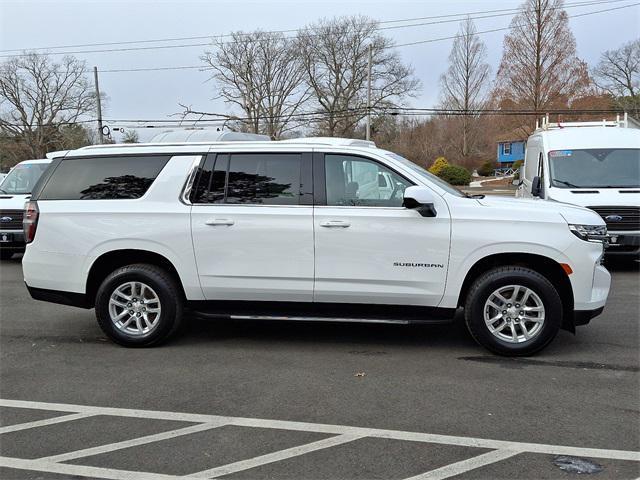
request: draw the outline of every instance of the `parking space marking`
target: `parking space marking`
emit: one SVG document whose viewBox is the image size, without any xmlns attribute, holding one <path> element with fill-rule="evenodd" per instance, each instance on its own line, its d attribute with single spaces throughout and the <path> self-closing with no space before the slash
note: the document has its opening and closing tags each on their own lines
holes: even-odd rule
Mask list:
<svg viewBox="0 0 640 480">
<path fill-rule="evenodd" d="M 208 479 L 212 479 L 245 470 L 294 457 L 315 451 L 347 443 L 365 437 L 344 434 L 305 444 L 248 459 L 217 467 L 207 470 L 188 475 L 188 477 L 192 477 Z"/>
<path fill-rule="evenodd" d="M 324 433 L 339 435 L 345 434 L 366 437 L 384 438 L 398 440 L 482 448 L 494 450 L 510 450 L 533 453 L 590 457 L 623 460 L 640 461 L 640 452 L 635 451 L 604 449 L 498 440 L 479 438 L 371 428 L 265 419 L 160 411 L 117 408 L 4 399 L 0 399 L 0 406 L 73 412 L 88 415 L 105 415 L 166 420 L 175 420 L 196 423 L 222 423 L 238 426 Z"/>
<path fill-rule="evenodd" d="M 5 426 L 0 428 L 0 434 L 8 433 L 27 429 L 39 427 L 76 420 L 93 416 L 95 414 L 81 413 L 72 413 L 74 414 L 60 416 L 41 420 L 24 423 Z M 55 409 L 46 408 L 43 410 L 53 410 Z"/>
<path fill-rule="evenodd" d="M 443 480 L 472 470 L 484 466 L 501 461 L 514 456 L 523 452 L 512 450 L 495 450 L 436 469 L 404 480 Z"/>
<path fill-rule="evenodd" d="M 146 436 L 109 444 L 70 452 L 47 457 L 39 458 L 43 461 L 56 462 L 63 462 L 80 458 L 114 451 L 122 449 L 146 444 L 200 432 L 216 428 L 225 425 L 225 423 L 219 422 L 213 422 L 199 424 Z"/>
<path fill-rule="evenodd" d="M 183 478 L 178 476 L 155 473 L 123 470 L 119 470 L 97 467 L 59 463 L 40 460 L 32 460 L 7 457 L 0 457 L 0 466 L 9 468 L 67 475 L 115 480 L 172 480 Z"/>
<path fill-rule="evenodd" d="M 33 460 L 8 457 L 0 457 L 0 467 L 118 480 L 174 479 L 179 478 L 214 478 L 299 456 L 315 451 L 351 442 L 358 439 L 369 437 L 395 440 L 491 449 L 491 451 L 414 476 L 410 480 L 441 480 L 504 460 L 520 453 L 535 453 L 636 461 L 640 462 L 640 452 L 508 441 L 404 431 L 325 424 L 238 417 L 105 407 L 0 399 L 0 406 L 66 412 L 70 415 L 4 427 L 0 433 L 5 433 L 99 415 L 165 420 L 175 420 L 196 423 L 190 426 L 165 432 Z M 224 425 L 333 434 L 332 437 L 201 471 L 186 476 L 180 476 L 68 464 L 62 462 L 187 435 Z"/>
</svg>

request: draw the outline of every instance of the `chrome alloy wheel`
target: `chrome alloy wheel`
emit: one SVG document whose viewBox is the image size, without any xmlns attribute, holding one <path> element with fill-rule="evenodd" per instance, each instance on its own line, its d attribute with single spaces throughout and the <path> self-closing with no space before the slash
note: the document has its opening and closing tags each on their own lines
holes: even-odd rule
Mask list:
<svg viewBox="0 0 640 480">
<path fill-rule="evenodd" d="M 492 293 L 484 304 L 484 318 L 486 326 L 493 335 L 503 341 L 510 343 L 523 343 L 531 340 L 541 332 L 545 319 L 545 310 L 542 300 L 532 289 L 519 285 L 507 285 L 499 288 Z"/>
<path fill-rule="evenodd" d="M 148 334 L 154 330 L 158 324 L 161 314 L 161 306 L 159 298 L 155 291 L 149 286 L 141 282 L 134 281 L 125 283 L 117 287 L 111 295 L 109 302 L 109 312 L 110 318 L 116 328 L 126 334 L 133 336 L 143 336 Z"/>
</svg>

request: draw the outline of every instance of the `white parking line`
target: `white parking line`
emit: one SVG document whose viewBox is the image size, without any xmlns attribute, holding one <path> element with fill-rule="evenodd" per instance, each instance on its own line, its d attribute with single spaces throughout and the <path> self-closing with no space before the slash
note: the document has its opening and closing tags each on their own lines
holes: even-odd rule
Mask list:
<svg viewBox="0 0 640 480">
<path fill-rule="evenodd" d="M 406 479 L 404 480 L 443 480 L 469 471 L 490 464 L 512 457 L 523 452 L 506 450 L 495 450 L 464 460 Z"/>
<path fill-rule="evenodd" d="M 461 446 L 557 455 L 566 455 L 636 461 L 640 461 L 640 452 L 634 451 L 591 448 L 534 443 L 517 442 L 469 437 L 403 431 L 324 424 L 238 417 L 159 411 L 128 409 L 27 401 L 0 399 L 0 406 L 76 412 L 88 415 L 107 415 L 166 420 L 178 420 L 197 423 L 222 423 L 239 426 L 335 434 L 340 435 L 346 434 L 361 437 L 371 437 Z"/>
<path fill-rule="evenodd" d="M 150 435 L 128 440 L 95 447 L 88 448 L 52 456 L 40 458 L 41 461 L 58 462 L 63 462 L 80 458 L 114 451 L 122 449 L 146 444 L 200 432 L 216 428 L 224 425 L 224 423 L 204 423 Z"/>
<path fill-rule="evenodd" d="M 66 415 L 35 421 L 7 426 L 0 428 L 0 434 L 8 433 L 27 429 L 57 424 L 94 416 L 94 414 L 82 413 L 73 413 L 75 414 Z"/>
<path fill-rule="evenodd" d="M 353 441 L 363 437 L 351 435 L 339 435 L 337 436 L 302 445 L 241 461 L 225 465 L 188 475 L 188 477 L 211 479 L 234 473 L 267 464 L 294 457 L 315 451 L 339 445 Z"/>
<path fill-rule="evenodd" d="M 68 475 L 115 480 L 173 480 L 185 477 L 154 473 L 111 469 L 96 467 L 58 463 L 39 460 L 33 460 L 5 457 L 0 457 L 0 466 L 14 469 L 27 470 Z"/>
</svg>

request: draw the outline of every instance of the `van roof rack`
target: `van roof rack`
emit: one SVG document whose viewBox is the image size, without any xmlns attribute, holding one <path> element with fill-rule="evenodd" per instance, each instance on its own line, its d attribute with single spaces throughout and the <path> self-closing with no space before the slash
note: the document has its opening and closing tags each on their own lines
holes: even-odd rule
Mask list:
<svg viewBox="0 0 640 480">
<path fill-rule="evenodd" d="M 564 122 L 559 121 L 554 123 L 550 121 L 548 114 L 541 118 L 541 121 L 536 120 L 536 127 L 535 132 L 540 131 L 560 129 L 569 127 L 573 128 L 580 127 L 614 127 L 629 128 L 629 120 L 626 111 L 622 119 L 618 113 L 615 120 L 609 120 L 603 119 L 602 121 Z"/>
</svg>

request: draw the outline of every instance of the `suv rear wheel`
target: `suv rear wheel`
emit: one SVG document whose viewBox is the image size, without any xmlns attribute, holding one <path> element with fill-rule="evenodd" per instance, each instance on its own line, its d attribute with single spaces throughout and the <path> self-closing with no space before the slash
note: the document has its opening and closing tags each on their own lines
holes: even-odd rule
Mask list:
<svg viewBox="0 0 640 480">
<path fill-rule="evenodd" d="M 555 337 L 562 323 L 562 303 L 558 292 L 548 279 L 531 269 L 511 266 L 493 269 L 485 273 L 475 280 L 469 292 L 465 306 L 465 320 L 470 333 L 477 342 L 494 353 L 510 356 L 522 356 L 534 354 L 549 344 Z"/>
<path fill-rule="evenodd" d="M 99 288 L 96 298 L 96 314 L 97 320 L 104 333 L 116 343 L 130 347 L 143 347 L 155 345 L 166 339 L 177 330 L 181 322 L 183 306 L 181 291 L 173 278 L 164 270 L 154 265 L 144 264 L 134 264 L 119 268 L 106 277 Z"/>
</svg>

